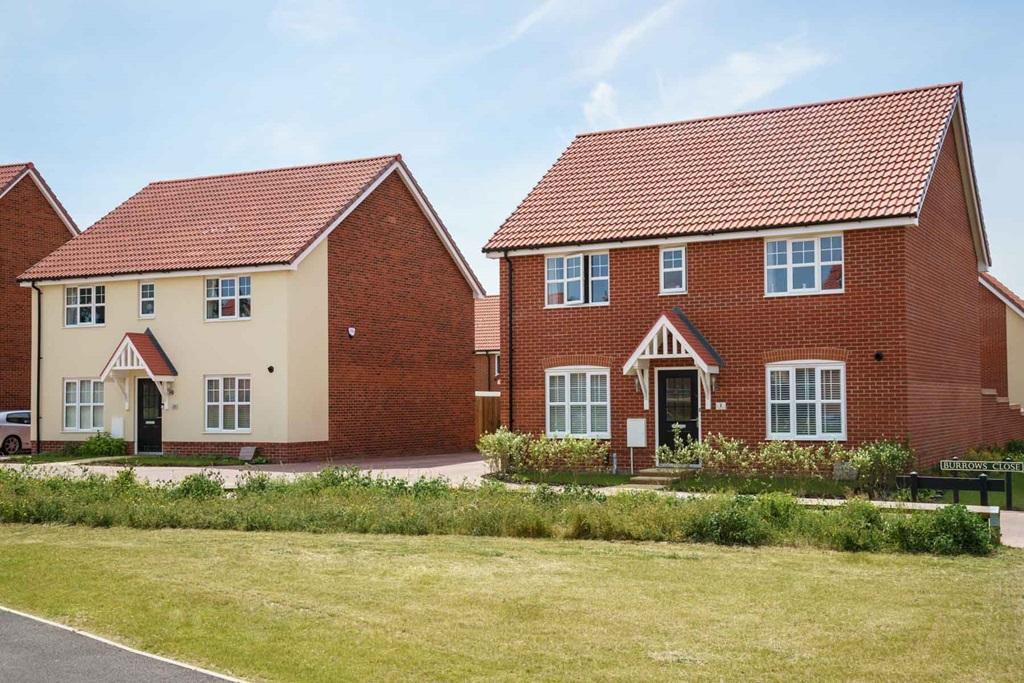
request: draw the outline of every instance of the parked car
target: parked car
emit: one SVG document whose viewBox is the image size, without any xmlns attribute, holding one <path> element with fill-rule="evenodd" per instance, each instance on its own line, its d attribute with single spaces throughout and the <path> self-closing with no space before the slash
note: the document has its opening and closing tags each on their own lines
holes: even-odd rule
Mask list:
<svg viewBox="0 0 1024 683">
<path fill-rule="evenodd" d="M 30 435 L 31 413 L 27 410 L 0 412 L 0 455 L 15 455 L 30 443 Z"/>
</svg>

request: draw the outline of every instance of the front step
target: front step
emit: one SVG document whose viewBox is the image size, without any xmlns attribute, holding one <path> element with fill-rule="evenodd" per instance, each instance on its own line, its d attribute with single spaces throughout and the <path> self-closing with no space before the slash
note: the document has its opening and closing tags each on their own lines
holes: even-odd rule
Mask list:
<svg viewBox="0 0 1024 683">
<path fill-rule="evenodd" d="M 640 470 L 625 484 L 630 487 L 641 487 L 655 489 L 669 488 L 672 484 L 686 476 L 693 473 L 693 469 L 685 467 L 653 467 Z"/>
</svg>

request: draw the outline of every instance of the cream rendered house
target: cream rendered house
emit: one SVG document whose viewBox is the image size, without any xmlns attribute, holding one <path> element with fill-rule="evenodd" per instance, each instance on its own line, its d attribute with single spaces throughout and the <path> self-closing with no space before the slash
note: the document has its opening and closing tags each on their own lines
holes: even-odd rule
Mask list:
<svg viewBox="0 0 1024 683">
<path fill-rule="evenodd" d="M 136 452 L 233 454 L 248 444 L 274 460 L 319 459 L 334 456 L 448 452 L 471 449 L 473 434 L 473 301 L 484 294 L 468 265 L 398 155 L 322 165 L 152 183 L 18 278 L 33 291 L 33 438 L 44 451 L 104 430 L 126 439 Z M 404 403 L 395 390 L 401 386 L 419 393 Z"/>
</svg>

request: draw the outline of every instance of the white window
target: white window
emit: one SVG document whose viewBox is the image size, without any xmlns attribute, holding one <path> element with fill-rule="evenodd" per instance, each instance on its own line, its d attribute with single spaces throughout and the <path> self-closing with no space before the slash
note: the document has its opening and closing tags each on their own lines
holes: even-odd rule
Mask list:
<svg viewBox="0 0 1024 683">
<path fill-rule="evenodd" d="M 559 368 L 546 371 L 546 394 L 547 434 L 552 437 L 569 436 L 600 438 L 610 438 L 609 381 L 609 370 L 605 368 Z"/>
<path fill-rule="evenodd" d="M 781 240 L 766 240 L 765 245 L 765 291 L 768 296 L 841 292 L 844 288 L 843 260 L 843 235 L 826 236 Z"/>
<path fill-rule="evenodd" d="M 65 288 L 65 326 L 96 326 L 105 324 L 105 286 L 101 285 Z"/>
<path fill-rule="evenodd" d="M 155 317 L 155 283 L 141 283 L 139 290 L 139 316 L 142 318 L 150 318 Z"/>
<path fill-rule="evenodd" d="M 100 381 L 88 379 L 64 380 L 64 420 L 63 425 L 64 431 L 72 432 L 77 431 L 86 432 L 102 430 L 104 425 L 104 384 Z"/>
<path fill-rule="evenodd" d="M 206 280 L 206 307 L 205 316 L 207 320 L 228 320 L 249 319 L 251 315 L 251 276 L 246 276 L 223 278 L 211 278 Z"/>
<path fill-rule="evenodd" d="M 251 432 L 251 381 L 249 377 L 221 376 L 219 377 L 206 377 L 206 395 L 205 399 L 206 409 L 205 427 L 207 432 Z"/>
<path fill-rule="evenodd" d="M 609 255 L 605 253 L 547 257 L 545 264 L 545 302 L 547 306 L 564 306 L 586 304 L 606 304 L 609 300 Z"/>
<path fill-rule="evenodd" d="M 767 434 L 770 439 L 810 440 L 846 440 L 845 383 L 845 365 L 841 363 L 816 361 L 800 361 L 789 363 L 768 365 L 766 369 L 767 409 Z"/>
<path fill-rule="evenodd" d="M 494 359 L 494 376 L 500 376 L 500 354 L 495 354 Z"/>
<path fill-rule="evenodd" d="M 661 280 L 661 293 L 686 293 L 686 250 L 682 247 L 662 249 L 661 254 L 660 276 Z"/>
</svg>

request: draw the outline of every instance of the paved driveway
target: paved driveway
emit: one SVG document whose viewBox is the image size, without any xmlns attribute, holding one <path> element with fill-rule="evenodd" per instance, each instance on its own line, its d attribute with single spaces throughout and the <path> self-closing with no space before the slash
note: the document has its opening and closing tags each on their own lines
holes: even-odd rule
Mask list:
<svg viewBox="0 0 1024 683">
<path fill-rule="evenodd" d="M 26 683 L 64 681 L 74 681 L 78 683 L 134 683 L 142 681 L 149 683 L 202 683 L 233 680 L 133 651 L 57 626 L 0 609 L 0 681 L 7 683 Z"/>
</svg>

